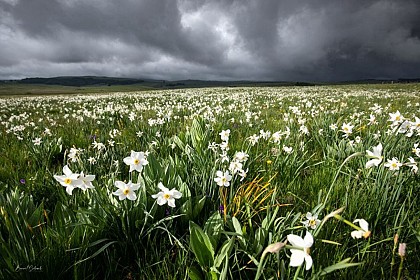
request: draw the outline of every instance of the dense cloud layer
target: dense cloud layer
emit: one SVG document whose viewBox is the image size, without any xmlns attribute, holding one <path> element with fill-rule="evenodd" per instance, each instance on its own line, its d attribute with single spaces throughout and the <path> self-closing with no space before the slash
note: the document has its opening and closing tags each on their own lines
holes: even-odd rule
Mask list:
<svg viewBox="0 0 420 280">
<path fill-rule="evenodd" d="M 310 0 L 301 1 L 283 0 L 147 0 L 140 1 L 130 0 L 117 1 L 104 0 L 0 0 L 0 79 L 73 75 L 94 75 L 164 79 L 251 80 L 276 80 L 323 81 L 371 78 L 420 78 L 420 3 L 416 0 L 366 0 L 344 1 Z"/>
</svg>

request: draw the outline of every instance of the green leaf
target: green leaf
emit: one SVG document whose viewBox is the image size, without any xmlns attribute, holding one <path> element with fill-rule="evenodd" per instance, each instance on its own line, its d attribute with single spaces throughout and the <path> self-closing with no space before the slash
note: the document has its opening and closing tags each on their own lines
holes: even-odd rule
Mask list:
<svg viewBox="0 0 420 280">
<path fill-rule="evenodd" d="M 240 223 L 236 217 L 232 217 L 232 221 L 235 231 L 238 235 L 238 239 L 243 247 L 245 248 L 246 244 L 246 242 L 243 236 L 243 232 Z"/>
<path fill-rule="evenodd" d="M 197 202 L 195 204 L 192 215 L 193 218 L 197 217 L 200 213 L 204 206 L 206 198 L 206 196 L 203 197 Z"/>
<path fill-rule="evenodd" d="M 220 266 L 224 259 L 226 259 L 226 261 L 228 261 L 230 254 L 231 251 L 233 247 L 235 239 L 235 237 L 233 237 L 226 241 L 225 241 L 222 247 L 217 255 L 215 259 L 214 265 L 217 269 Z"/>
<path fill-rule="evenodd" d="M 263 244 L 265 244 L 265 241 L 268 235 L 268 231 L 266 229 L 262 228 L 257 228 L 256 232 L 255 233 L 255 238 L 253 243 L 253 247 L 255 252 L 258 253 L 263 249 Z"/>
<path fill-rule="evenodd" d="M 351 259 L 352 258 L 347 258 L 335 264 L 322 269 L 318 274 L 317 276 L 323 276 L 336 270 L 343 269 L 354 266 L 357 266 L 362 264 L 364 263 L 349 263 Z"/>
<path fill-rule="evenodd" d="M 213 266 L 214 262 L 214 250 L 210 240 L 207 234 L 197 225 L 193 222 L 191 220 L 189 224 L 190 234 L 190 246 L 199 263 L 203 267 L 209 267 Z"/>
<path fill-rule="evenodd" d="M 202 274 L 197 267 L 193 266 L 188 269 L 188 275 L 191 280 L 201 280 L 203 279 L 203 275 Z"/>
<path fill-rule="evenodd" d="M 207 221 L 204 226 L 204 230 L 205 232 L 209 237 L 213 245 L 213 247 L 217 247 L 217 244 L 220 238 L 221 233 L 223 228 L 223 220 L 219 212 L 216 212 L 212 214 Z"/>
<path fill-rule="evenodd" d="M 182 141 L 178 136 L 174 136 L 173 138 L 173 142 L 182 150 L 186 149 L 185 148 L 185 144 Z"/>
<path fill-rule="evenodd" d="M 27 221 L 29 225 L 33 228 L 40 224 L 42 224 L 44 220 L 43 217 L 43 215 L 44 207 L 42 202 L 39 206 L 32 214 L 28 219 Z"/>
<path fill-rule="evenodd" d="M 182 180 L 178 175 L 177 177 L 177 187 L 176 189 L 182 193 L 182 197 L 185 198 L 189 198 L 191 197 L 191 193 L 188 186 L 185 182 L 182 182 Z"/>
<path fill-rule="evenodd" d="M 179 209 L 180 213 L 184 214 L 185 216 L 183 218 L 184 220 L 189 221 L 192 219 L 192 200 L 190 197 L 188 200 L 183 203 Z"/>
<path fill-rule="evenodd" d="M 117 243 L 117 241 L 113 241 L 109 242 L 103 246 L 93 254 L 90 256 L 84 259 L 78 261 L 73 265 L 75 266 L 83 262 L 93 258 L 100 254 L 101 253 L 107 248 L 111 245 L 115 243 Z"/>
<path fill-rule="evenodd" d="M 190 131 L 192 146 L 197 150 L 201 150 L 201 146 L 204 136 L 203 129 L 200 123 L 197 119 L 194 119 L 192 123 Z"/>
<path fill-rule="evenodd" d="M 218 275 L 215 271 L 211 271 L 207 274 L 208 278 L 209 279 L 214 280 L 218 280 Z"/>
</svg>

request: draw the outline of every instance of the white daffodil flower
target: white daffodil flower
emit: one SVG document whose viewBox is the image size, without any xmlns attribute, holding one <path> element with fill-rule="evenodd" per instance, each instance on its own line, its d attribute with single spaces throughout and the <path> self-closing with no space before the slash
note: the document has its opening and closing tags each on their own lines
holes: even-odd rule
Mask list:
<svg viewBox="0 0 420 280">
<path fill-rule="evenodd" d="M 392 160 L 388 159 L 387 161 L 388 162 L 384 164 L 384 166 L 389 168 L 390 171 L 395 171 L 399 170 L 399 169 L 402 165 L 402 163 L 395 157 L 393 157 Z"/>
<path fill-rule="evenodd" d="M 398 110 L 397 112 L 393 113 L 389 113 L 390 119 L 388 121 L 394 122 L 392 123 L 395 125 L 403 121 L 404 119 L 404 118 Z"/>
<path fill-rule="evenodd" d="M 310 232 L 306 232 L 306 234 L 304 238 L 303 239 L 299 236 L 291 234 L 287 235 L 287 239 L 294 247 L 298 247 L 302 249 L 290 249 L 291 253 L 292 253 L 290 261 L 290 266 L 296 267 L 301 266 L 305 261 L 306 263 L 306 270 L 309 270 L 312 266 L 313 262 L 312 258 L 309 254 L 310 252 L 310 248 L 313 244 L 314 240 L 313 237 Z"/>
<path fill-rule="evenodd" d="M 412 168 L 412 172 L 415 173 L 419 172 L 418 171 L 418 169 L 417 162 L 411 157 L 408 158 L 409 162 L 404 164 L 405 165 Z"/>
<path fill-rule="evenodd" d="M 352 223 L 359 223 L 359 225 L 361 229 L 357 230 L 351 232 L 351 236 L 358 239 L 363 238 L 361 237 L 368 238 L 369 237 L 371 233 L 369 230 L 367 221 L 363 219 L 357 219 Z"/>
<path fill-rule="evenodd" d="M 341 126 L 341 131 L 344 133 L 343 137 L 348 137 L 351 133 L 352 135 L 352 130 L 354 126 L 349 123 L 343 123 L 342 128 Z"/>
<path fill-rule="evenodd" d="M 129 172 L 131 172 L 135 170 L 139 172 L 141 172 L 144 166 L 148 164 L 145 153 L 143 152 L 139 152 L 131 151 L 131 155 L 130 156 L 123 159 L 124 163 L 130 166 L 130 168 Z"/>
<path fill-rule="evenodd" d="M 133 201 L 136 200 L 137 196 L 135 192 L 135 191 L 139 189 L 140 185 L 141 184 L 133 184 L 130 180 L 127 184 L 121 181 L 116 181 L 115 184 L 115 186 L 119 189 L 111 194 L 118 196 L 120 201 L 125 199 L 128 198 L 128 199 Z"/>
<path fill-rule="evenodd" d="M 175 207 L 175 199 L 178 199 L 182 197 L 182 193 L 181 193 L 175 189 L 170 190 L 164 186 L 161 182 L 159 182 L 158 187 L 161 191 L 158 193 L 154 195 L 152 195 L 152 198 L 157 199 L 158 206 L 159 205 L 163 205 L 167 203 L 169 207 Z"/>
<path fill-rule="evenodd" d="M 229 171 L 225 171 L 224 173 L 220 170 L 216 172 L 217 179 L 216 177 L 214 180 L 217 184 L 217 185 L 222 186 L 228 187 L 230 185 L 230 181 L 232 178 L 232 177 L 229 173 Z"/>
<path fill-rule="evenodd" d="M 229 169 L 232 173 L 233 174 L 234 174 L 240 171 L 241 169 L 242 171 L 243 164 L 237 161 L 231 161 L 230 166 L 229 164 Z"/>
<path fill-rule="evenodd" d="M 238 151 L 240 152 L 236 152 L 234 156 L 234 161 L 237 161 L 242 163 L 243 162 L 247 161 L 247 160 L 249 156 L 248 154 L 242 151 Z"/>
<path fill-rule="evenodd" d="M 383 148 L 381 143 L 374 147 L 373 148 L 373 152 L 366 150 L 367 156 L 367 157 L 371 159 L 367 162 L 366 163 L 366 168 L 370 168 L 373 166 L 377 166 L 382 162 L 383 156 L 380 154 L 382 154 L 382 150 Z"/>
<path fill-rule="evenodd" d="M 78 179 L 82 182 L 81 183 L 79 187 L 81 189 L 84 191 L 87 189 L 90 189 L 95 187 L 92 185 L 92 181 L 95 179 L 95 175 L 85 175 L 83 174 L 85 173 L 81 172 Z"/>
<path fill-rule="evenodd" d="M 302 223 L 306 226 L 304 227 L 311 227 L 309 228 L 314 229 L 322 222 L 318 219 L 318 215 L 312 215 L 312 213 L 308 212 L 307 212 L 306 216 L 307 220 Z"/>
<path fill-rule="evenodd" d="M 82 182 L 79 178 L 79 174 L 73 173 L 67 165 L 63 166 L 63 171 L 64 175 L 56 175 L 52 176 L 63 186 L 66 187 L 66 192 L 71 195 L 73 190 L 78 187 L 82 184 Z"/>
<path fill-rule="evenodd" d="M 226 129 L 228 130 L 221 130 L 223 131 L 219 133 L 220 136 L 222 141 L 226 141 L 226 143 L 229 139 L 230 131 L 230 129 Z"/>
</svg>

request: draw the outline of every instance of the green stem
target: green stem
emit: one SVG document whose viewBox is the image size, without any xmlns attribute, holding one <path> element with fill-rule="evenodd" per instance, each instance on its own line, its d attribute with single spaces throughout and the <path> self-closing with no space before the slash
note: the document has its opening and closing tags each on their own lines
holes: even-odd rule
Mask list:
<svg viewBox="0 0 420 280">
<path fill-rule="evenodd" d="M 394 264 L 395 266 L 395 252 L 398 242 L 398 234 L 396 234 L 396 236 L 394 238 L 394 244 L 392 252 L 392 258 L 390 272 L 390 279 L 392 279 L 393 269 Z"/>
<path fill-rule="evenodd" d="M 326 205 L 326 203 L 328 200 L 330 194 L 335 183 L 337 179 L 339 174 L 340 174 L 342 168 L 348 161 L 354 157 L 359 156 L 364 154 L 361 152 L 356 152 L 346 158 L 340 166 L 334 178 L 332 183 L 331 184 L 324 201 L 323 204 Z"/>
<path fill-rule="evenodd" d="M 294 276 L 293 280 L 296 280 L 298 277 L 298 275 L 302 266 L 299 266 L 296 271 Z"/>
<path fill-rule="evenodd" d="M 357 230 L 361 230 L 365 231 L 363 229 L 351 222 L 345 219 L 340 215 L 336 214 L 335 216 L 334 214 L 334 218 L 335 218 L 343 222 Z"/>
<path fill-rule="evenodd" d="M 401 276 L 403 268 L 403 262 L 404 258 L 402 256 L 401 258 L 400 264 L 399 266 L 397 280 L 401 279 Z"/>
</svg>

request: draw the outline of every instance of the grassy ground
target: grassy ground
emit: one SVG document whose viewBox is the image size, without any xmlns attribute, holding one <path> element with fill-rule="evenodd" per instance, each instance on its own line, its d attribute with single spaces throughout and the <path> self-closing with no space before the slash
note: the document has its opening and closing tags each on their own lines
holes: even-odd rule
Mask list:
<svg viewBox="0 0 420 280">
<path fill-rule="evenodd" d="M 51 86 L 34 86 L 32 95 L 25 94 L 32 86 L 2 90 L 9 98 L 0 98 L 0 255 L 0 278 L 13 279 L 278 279 L 417 279 L 419 274 L 420 223 L 418 162 L 420 157 L 419 139 L 420 131 L 420 95 L 418 84 L 382 85 L 349 85 L 345 86 L 209 88 L 127 92 L 132 86 L 89 88 L 93 94 L 82 94 L 67 87 Z M 101 92 L 103 88 L 119 93 Z"/>
<path fill-rule="evenodd" d="M 81 94 L 101 93 L 118 92 L 127 92 L 149 90 L 154 88 L 151 87 L 145 87 L 141 85 L 123 85 L 101 86 L 90 86 L 78 87 L 68 86 L 52 85 L 30 84 L 0 84 L 0 96 L 6 97 L 15 96 L 27 96 L 42 95 L 46 95 Z"/>
</svg>

